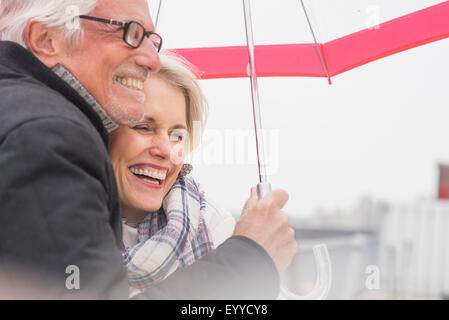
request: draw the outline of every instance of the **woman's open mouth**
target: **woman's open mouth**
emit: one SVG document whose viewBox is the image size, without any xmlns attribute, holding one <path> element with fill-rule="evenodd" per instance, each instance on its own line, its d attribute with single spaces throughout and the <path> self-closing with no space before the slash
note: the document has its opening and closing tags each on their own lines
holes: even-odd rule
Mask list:
<svg viewBox="0 0 449 320">
<path fill-rule="evenodd" d="M 134 176 L 147 186 L 154 188 L 161 188 L 164 183 L 167 174 L 167 170 L 160 170 L 150 167 L 130 167 L 129 169 Z"/>
</svg>

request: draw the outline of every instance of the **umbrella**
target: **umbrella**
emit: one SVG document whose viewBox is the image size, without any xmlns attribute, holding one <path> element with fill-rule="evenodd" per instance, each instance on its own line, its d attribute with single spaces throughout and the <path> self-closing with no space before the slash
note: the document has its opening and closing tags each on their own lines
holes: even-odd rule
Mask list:
<svg viewBox="0 0 449 320">
<path fill-rule="evenodd" d="M 308 181 L 308 187 L 296 182 L 294 188 L 299 194 L 308 191 L 308 199 L 293 197 L 287 205 L 310 213 L 314 201 L 318 201 L 322 193 L 326 194 L 325 205 L 330 205 L 346 197 L 340 185 L 331 182 L 341 180 L 324 160 L 331 152 L 325 153 L 304 140 L 313 131 L 315 144 L 326 145 L 326 139 L 334 143 L 328 148 L 334 154 L 339 150 L 332 150 L 339 141 L 350 140 L 344 129 L 340 134 L 334 134 L 330 139 L 317 130 L 328 130 L 329 121 L 315 118 L 322 117 L 319 112 L 323 112 L 350 129 L 343 116 L 346 112 L 352 112 L 352 117 L 363 118 L 356 106 L 358 100 L 364 99 L 363 104 L 380 114 L 369 114 L 380 122 L 381 112 L 401 113 L 396 107 L 385 108 L 388 102 L 392 105 L 417 103 L 417 99 L 408 98 L 421 90 L 422 103 L 431 100 L 434 107 L 429 113 L 443 112 L 443 100 L 447 97 L 440 88 L 443 84 L 442 79 L 447 62 L 443 53 L 447 46 L 447 40 L 400 53 L 401 50 L 443 37 L 448 33 L 436 28 L 438 36 L 415 35 L 415 42 L 396 45 L 396 51 L 384 51 L 368 57 L 359 57 L 358 61 L 343 61 L 343 67 L 330 62 L 340 60 L 325 48 L 322 52 L 332 80 L 338 84 L 334 89 L 325 87 L 318 77 L 324 77 L 325 73 L 300 1 L 296 0 L 284 0 L 281 5 L 274 1 L 260 0 L 253 4 L 254 31 L 257 75 L 263 78 L 259 81 L 262 107 L 264 115 L 264 126 L 276 141 L 276 130 L 281 120 L 283 125 L 280 135 L 296 136 L 297 143 L 304 151 L 301 155 L 301 162 L 304 166 L 295 169 L 303 182 Z M 252 117 L 242 105 L 245 101 L 244 92 L 250 93 L 249 82 L 243 78 L 227 79 L 223 77 L 247 77 L 248 60 L 241 0 L 219 1 L 189 1 L 165 0 L 162 5 L 158 29 L 164 36 L 165 48 L 173 49 L 183 54 L 202 70 L 202 77 L 217 79 L 211 82 L 206 81 L 202 84 L 217 116 L 211 113 L 210 124 L 224 131 L 220 122 L 227 111 L 240 114 L 226 126 L 239 129 L 245 125 L 245 117 Z M 350 0 L 340 1 L 319 0 L 304 1 L 318 44 L 341 46 L 339 40 L 362 34 L 374 35 L 382 33 L 389 21 L 402 21 L 401 17 L 424 17 L 447 26 L 442 9 L 447 11 L 447 1 L 423 0 L 400 0 L 396 1 L 374 0 Z M 284 166 L 279 169 L 279 163 L 273 155 L 288 148 L 287 139 L 282 139 L 277 145 L 265 140 L 267 156 L 274 164 L 274 178 L 294 162 L 282 159 Z M 316 63 L 308 65 L 304 56 L 294 56 L 295 46 L 305 47 Z M 320 182 L 311 174 L 316 172 L 304 169 L 314 164 L 330 179 Z M 416 191 L 400 184 L 398 179 L 398 183 L 390 184 L 389 193 L 401 196 L 398 190 Z M 236 203 L 244 201 L 242 183 L 231 190 Z M 277 117 L 273 110 L 292 115 L 300 125 L 294 126 L 283 118 Z M 217 160 L 201 156 L 200 162 L 210 165 L 218 164 L 219 156 L 226 162 L 226 155 L 221 155 L 217 150 Z M 353 47 L 342 50 L 355 55 L 363 52 L 357 41 L 349 42 Z M 233 168 L 241 177 L 248 177 L 252 169 L 240 167 Z M 222 94 L 221 85 L 226 86 L 241 100 L 229 99 L 229 93 Z M 426 132 L 433 132 L 435 136 L 446 137 L 445 131 L 436 131 L 437 125 Z M 346 160 L 333 156 L 333 161 L 344 167 Z M 394 132 L 393 118 L 383 130 Z M 285 173 L 283 179 L 292 190 L 293 184 Z M 203 53 L 211 49 L 218 55 L 212 54 L 203 59 Z M 273 70 L 278 65 L 288 65 L 282 72 Z M 268 51 L 290 54 L 279 58 Z M 360 186 L 365 183 L 355 177 L 349 178 Z M 159 1 L 153 0 L 153 12 L 157 12 Z M 268 48 L 267 55 L 259 55 L 257 50 Z M 370 14 L 380 11 L 378 23 Z M 426 31 L 429 27 L 423 26 L 409 30 Z M 353 163 L 352 168 L 362 171 L 363 167 Z M 397 41 L 403 35 L 410 35 L 408 31 L 394 37 Z M 216 61 L 209 67 L 222 69 L 208 69 L 207 61 Z M 359 65 L 349 73 L 340 71 Z M 430 183 L 422 181 L 421 186 L 431 188 Z M 226 48 L 227 52 L 220 57 L 220 48 Z M 301 74 L 315 76 L 310 78 L 296 77 Z M 370 88 L 380 94 L 371 97 Z M 246 162 L 256 164 L 248 154 Z M 223 176 L 228 176 L 230 172 L 222 168 Z M 419 140 L 419 136 L 410 135 L 410 139 Z M 318 156 L 313 159 L 308 157 L 312 152 Z M 375 185 L 376 190 L 384 187 L 379 183 Z M 379 23 L 370 29 L 367 24 Z M 349 146 L 341 152 L 350 153 Z M 338 108 L 330 108 L 331 104 L 338 104 Z M 311 67 L 307 70 L 300 70 L 302 66 Z M 429 12 L 439 14 L 430 18 Z M 283 62 L 289 60 L 294 60 L 290 65 Z M 279 95 L 287 96 L 280 102 Z M 297 91 L 290 94 L 287 89 Z M 207 148 L 212 154 L 214 148 Z M 235 162 L 241 160 L 235 155 Z M 360 129 L 353 124 L 352 129 Z M 383 55 L 399 52 L 390 56 Z M 273 78 L 276 72 L 279 77 Z"/>
<path fill-rule="evenodd" d="M 436 5 L 422 8 L 364 29 L 322 43 L 318 42 L 316 35 L 317 31 L 309 17 L 310 13 L 303 1 L 297 1 L 302 9 L 307 21 L 307 29 L 313 38 L 314 43 L 297 43 L 261 45 L 255 47 L 254 52 L 253 68 L 248 72 L 248 46 L 227 46 L 180 49 L 175 50 L 196 65 L 201 72 L 200 76 L 204 79 L 242 77 L 252 76 L 253 105 L 257 105 L 257 95 L 253 92 L 258 88 L 254 82 L 258 76 L 290 76 L 327 77 L 330 84 L 331 78 L 344 72 L 390 55 L 445 38 L 449 36 L 449 22 L 447 18 L 449 11 L 449 1 L 440 2 Z M 256 139 L 260 155 L 259 168 L 263 168 L 263 143 L 261 143 L 261 136 L 257 133 L 260 129 L 260 123 L 258 113 L 259 108 L 255 107 Z M 264 184 L 264 175 L 259 171 L 260 182 Z"/>
<path fill-rule="evenodd" d="M 375 27 L 362 30 L 325 43 L 268 45 L 261 45 L 255 48 L 257 77 L 293 76 L 318 77 L 327 77 L 330 83 L 332 77 L 368 63 L 394 54 L 449 37 L 449 0 L 441 3 L 394 19 L 380 24 Z M 229 46 L 227 47 L 217 47 L 186 49 L 176 49 L 175 51 L 186 58 L 201 70 L 200 77 L 204 79 L 239 77 L 247 77 L 247 46 Z M 304 2 L 300 0 L 308 21 L 310 22 Z M 313 27 L 309 24 L 312 35 L 316 39 Z"/>
</svg>

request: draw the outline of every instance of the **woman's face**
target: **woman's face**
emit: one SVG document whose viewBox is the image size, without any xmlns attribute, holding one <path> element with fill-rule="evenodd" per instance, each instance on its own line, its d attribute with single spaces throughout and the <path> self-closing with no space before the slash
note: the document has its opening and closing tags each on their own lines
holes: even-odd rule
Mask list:
<svg viewBox="0 0 449 320">
<path fill-rule="evenodd" d="M 110 156 L 117 181 L 122 209 L 132 210 L 140 213 L 158 210 L 161 206 L 162 200 L 174 183 L 183 165 L 185 144 L 187 139 L 186 100 L 181 89 L 174 86 L 156 75 L 152 75 L 145 88 L 147 98 L 144 105 L 145 119 L 129 126 L 121 126 L 111 134 Z"/>
</svg>

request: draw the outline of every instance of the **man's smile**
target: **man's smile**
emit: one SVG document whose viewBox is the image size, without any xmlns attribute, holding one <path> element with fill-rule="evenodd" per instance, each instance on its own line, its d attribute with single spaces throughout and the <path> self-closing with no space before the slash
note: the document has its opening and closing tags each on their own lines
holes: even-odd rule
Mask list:
<svg viewBox="0 0 449 320">
<path fill-rule="evenodd" d="M 115 76 L 114 78 L 115 82 L 116 82 L 128 88 L 141 91 L 143 90 L 144 83 L 145 82 L 138 79 L 130 77 L 123 77 Z"/>
</svg>

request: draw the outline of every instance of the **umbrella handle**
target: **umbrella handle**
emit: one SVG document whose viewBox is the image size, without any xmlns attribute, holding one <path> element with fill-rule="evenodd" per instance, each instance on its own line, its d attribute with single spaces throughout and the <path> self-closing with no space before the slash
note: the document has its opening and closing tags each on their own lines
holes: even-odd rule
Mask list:
<svg viewBox="0 0 449 320">
<path fill-rule="evenodd" d="M 296 295 L 284 286 L 281 286 L 281 292 L 280 299 L 297 300 L 324 300 L 327 296 L 330 290 L 332 279 L 332 274 L 331 263 L 326 244 L 320 244 L 313 247 L 315 262 L 317 269 L 317 277 L 315 285 L 311 292 L 304 296 Z M 262 182 L 257 185 L 259 199 L 263 198 L 267 194 L 271 191 L 271 184 L 267 182 Z"/>
<path fill-rule="evenodd" d="M 313 250 L 315 259 L 315 263 L 317 267 L 317 276 L 316 280 L 315 285 L 311 292 L 303 296 L 297 295 L 292 292 L 284 286 L 281 286 L 281 293 L 279 298 L 283 300 L 323 300 L 327 297 L 331 287 L 332 278 L 332 274 L 331 263 L 326 244 L 320 244 L 313 247 Z"/>
</svg>

